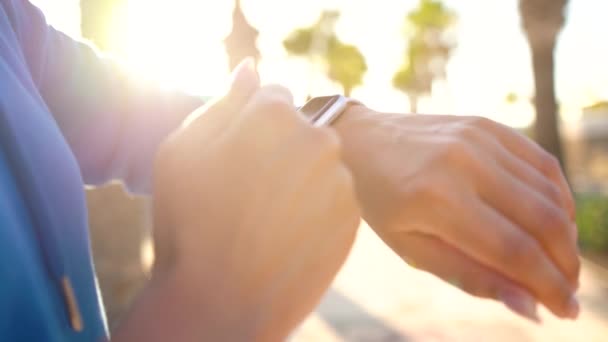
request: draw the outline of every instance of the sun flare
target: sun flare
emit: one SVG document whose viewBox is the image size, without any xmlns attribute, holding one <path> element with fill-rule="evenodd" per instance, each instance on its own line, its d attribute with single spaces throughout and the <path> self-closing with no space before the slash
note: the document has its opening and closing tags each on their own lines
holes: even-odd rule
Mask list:
<svg viewBox="0 0 608 342">
<path fill-rule="evenodd" d="M 199 95 L 216 95 L 226 87 L 229 73 L 226 55 L 222 40 L 229 31 L 231 23 L 228 15 L 230 11 L 225 8 L 230 2 L 218 1 L 214 7 L 203 1 L 187 1 L 181 0 L 167 1 L 129 0 L 126 10 L 126 34 L 122 38 L 124 45 L 122 49 L 126 62 L 137 72 L 146 78 L 160 83 L 163 87 L 180 89 Z"/>
</svg>

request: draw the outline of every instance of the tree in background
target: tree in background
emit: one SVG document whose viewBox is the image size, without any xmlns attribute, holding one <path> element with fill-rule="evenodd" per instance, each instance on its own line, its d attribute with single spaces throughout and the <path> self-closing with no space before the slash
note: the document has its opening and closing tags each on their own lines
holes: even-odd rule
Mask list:
<svg viewBox="0 0 608 342">
<path fill-rule="evenodd" d="M 343 90 L 345 96 L 349 97 L 353 89 L 363 83 L 363 76 L 367 70 L 367 66 L 363 55 L 354 45 L 346 44 L 337 41 L 331 47 L 328 52 L 328 77 L 342 86 Z"/>
<path fill-rule="evenodd" d="M 309 59 L 311 63 L 318 63 L 318 59 L 325 59 L 329 45 L 337 40 L 335 32 L 335 26 L 339 16 L 339 12 L 335 11 L 323 11 L 317 21 L 312 26 L 305 28 L 299 28 L 294 31 L 284 40 L 283 44 L 288 53 L 292 55 Z"/>
<path fill-rule="evenodd" d="M 393 77 L 393 86 L 407 95 L 410 101 L 410 111 L 414 113 L 418 111 L 418 101 L 420 97 L 431 93 L 434 81 L 444 78 L 446 66 L 451 52 L 455 45 L 449 38 L 448 34 L 455 22 L 456 14 L 450 10 L 439 0 L 420 0 L 418 6 L 406 16 L 407 26 L 410 30 L 408 41 L 408 46 L 403 64 Z"/>
<path fill-rule="evenodd" d="M 318 64 L 322 65 L 329 79 L 340 84 L 346 96 L 350 96 L 353 89 L 362 84 L 364 76 L 367 70 L 367 65 L 363 55 L 356 46 L 344 43 L 339 40 L 335 33 L 335 25 L 339 16 L 338 11 L 324 11 L 317 22 L 310 27 L 297 29 L 293 32 L 284 40 L 283 44 L 288 53 L 294 56 L 303 57 L 309 60 L 312 65 Z"/>
<path fill-rule="evenodd" d="M 535 90 L 534 104 L 536 112 L 536 119 L 534 127 L 534 137 L 539 144 L 558 159 L 562 166 L 564 165 L 561 142 L 559 132 L 558 106 L 555 93 L 554 62 L 554 53 L 558 36 L 565 22 L 565 10 L 568 0 L 520 0 L 519 5 L 523 29 L 527 38 L 531 51 Z"/>
<path fill-rule="evenodd" d="M 248 57 L 253 57 L 257 65 L 260 55 L 259 51 L 257 48 L 256 43 L 259 32 L 249 24 L 242 10 L 241 4 L 241 0 L 235 0 L 235 5 L 232 20 L 232 29 L 230 33 L 224 41 L 229 59 L 229 65 L 231 70 L 235 68 L 242 60 Z"/>
</svg>

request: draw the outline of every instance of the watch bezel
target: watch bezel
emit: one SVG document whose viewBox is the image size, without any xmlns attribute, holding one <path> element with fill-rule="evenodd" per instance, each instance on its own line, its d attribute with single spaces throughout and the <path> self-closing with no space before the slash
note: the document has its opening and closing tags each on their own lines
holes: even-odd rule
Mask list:
<svg viewBox="0 0 608 342">
<path fill-rule="evenodd" d="M 349 104 L 358 102 L 341 95 L 334 95 L 332 96 L 315 97 L 310 100 L 303 106 L 298 109 L 299 112 L 304 114 L 313 126 L 317 127 L 329 125 L 337 119 L 345 110 Z M 314 112 L 308 113 L 306 111 L 307 107 L 320 99 L 327 99 L 326 104 L 322 105 L 321 108 Z"/>
</svg>

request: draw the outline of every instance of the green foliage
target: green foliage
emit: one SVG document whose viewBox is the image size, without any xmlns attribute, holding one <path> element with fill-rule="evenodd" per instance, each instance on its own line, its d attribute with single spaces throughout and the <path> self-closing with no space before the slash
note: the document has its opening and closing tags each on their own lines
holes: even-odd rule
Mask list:
<svg viewBox="0 0 608 342">
<path fill-rule="evenodd" d="M 283 41 L 283 45 L 288 53 L 297 56 L 302 56 L 311 58 L 325 55 L 329 46 L 338 40 L 335 34 L 335 24 L 340 15 L 337 11 L 323 11 L 317 21 L 312 26 L 304 28 L 297 29 L 293 32 Z"/>
<path fill-rule="evenodd" d="M 590 118 L 588 119 L 595 118 L 600 118 L 604 119 L 604 118 L 608 117 L 608 101 L 601 101 L 593 104 L 584 108 L 583 111 L 583 118 L 585 119 Z"/>
<path fill-rule="evenodd" d="M 326 71 L 328 77 L 332 80 L 338 83 L 343 87 L 345 95 L 349 96 L 352 89 L 362 84 L 364 75 L 368 69 L 363 54 L 358 50 L 356 46 L 344 43 L 339 40 L 335 33 L 335 25 L 340 13 L 336 11 L 323 11 L 316 23 L 309 27 L 297 29 L 293 32 L 284 40 L 283 45 L 287 52 L 294 56 L 307 58 L 312 63 L 320 63 Z"/>
<path fill-rule="evenodd" d="M 512 92 L 509 92 L 505 97 L 505 101 L 510 104 L 513 104 L 519 101 L 519 97 L 516 93 Z"/>
<path fill-rule="evenodd" d="M 580 194 L 576 196 L 577 204 L 577 223 L 579 231 L 579 242 L 582 248 L 587 251 L 596 252 L 608 253 L 608 197 L 597 194 Z"/>
<path fill-rule="evenodd" d="M 608 101 L 599 101 L 590 106 L 586 107 L 586 109 L 593 110 L 608 110 Z"/>
<path fill-rule="evenodd" d="M 290 54 L 298 56 L 304 56 L 310 53 L 312 45 L 313 35 L 313 31 L 309 28 L 302 28 L 294 31 L 284 40 L 283 45 L 284 47 Z"/>
<path fill-rule="evenodd" d="M 365 59 L 361 52 L 354 46 L 337 41 L 330 46 L 328 53 L 328 74 L 329 78 L 342 85 L 346 96 L 350 96 L 352 89 L 362 84 L 364 75 L 367 70 Z"/>
<path fill-rule="evenodd" d="M 411 29 L 408 39 L 408 47 L 404 62 L 393 77 L 393 87 L 408 94 L 412 102 L 412 107 L 416 108 L 417 97 L 431 92 L 434 81 L 445 77 L 445 70 L 451 51 L 454 47 L 453 43 L 447 39 L 447 34 L 455 21 L 456 17 L 455 13 L 446 8 L 440 0 L 420 0 L 418 7 L 407 15 L 406 22 Z"/>
<path fill-rule="evenodd" d="M 416 10 L 408 14 L 407 18 L 408 22 L 416 28 L 435 28 L 441 30 L 450 25 L 453 21 L 454 17 L 452 13 L 446 9 L 441 1 L 431 0 L 421 0 Z"/>
<path fill-rule="evenodd" d="M 393 86 L 397 89 L 407 93 L 410 92 L 410 85 L 415 82 L 415 76 L 413 68 L 407 66 L 402 68 L 397 71 L 393 78 Z"/>
</svg>

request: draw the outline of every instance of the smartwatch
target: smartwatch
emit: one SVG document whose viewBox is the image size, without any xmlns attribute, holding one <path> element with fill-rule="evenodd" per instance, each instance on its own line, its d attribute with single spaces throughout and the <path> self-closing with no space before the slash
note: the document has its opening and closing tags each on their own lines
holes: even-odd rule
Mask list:
<svg viewBox="0 0 608 342">
<path fill-rule="evenodd" d="M 317 97 L 311 99 L 303 106 L 298 109 L 299 112 L 305 116 L 307 120 L 317 127 L 330 125 L 334 121 L 351 105 L 362 104 L 359 102 L 341 95 Z"/>
</svg>

